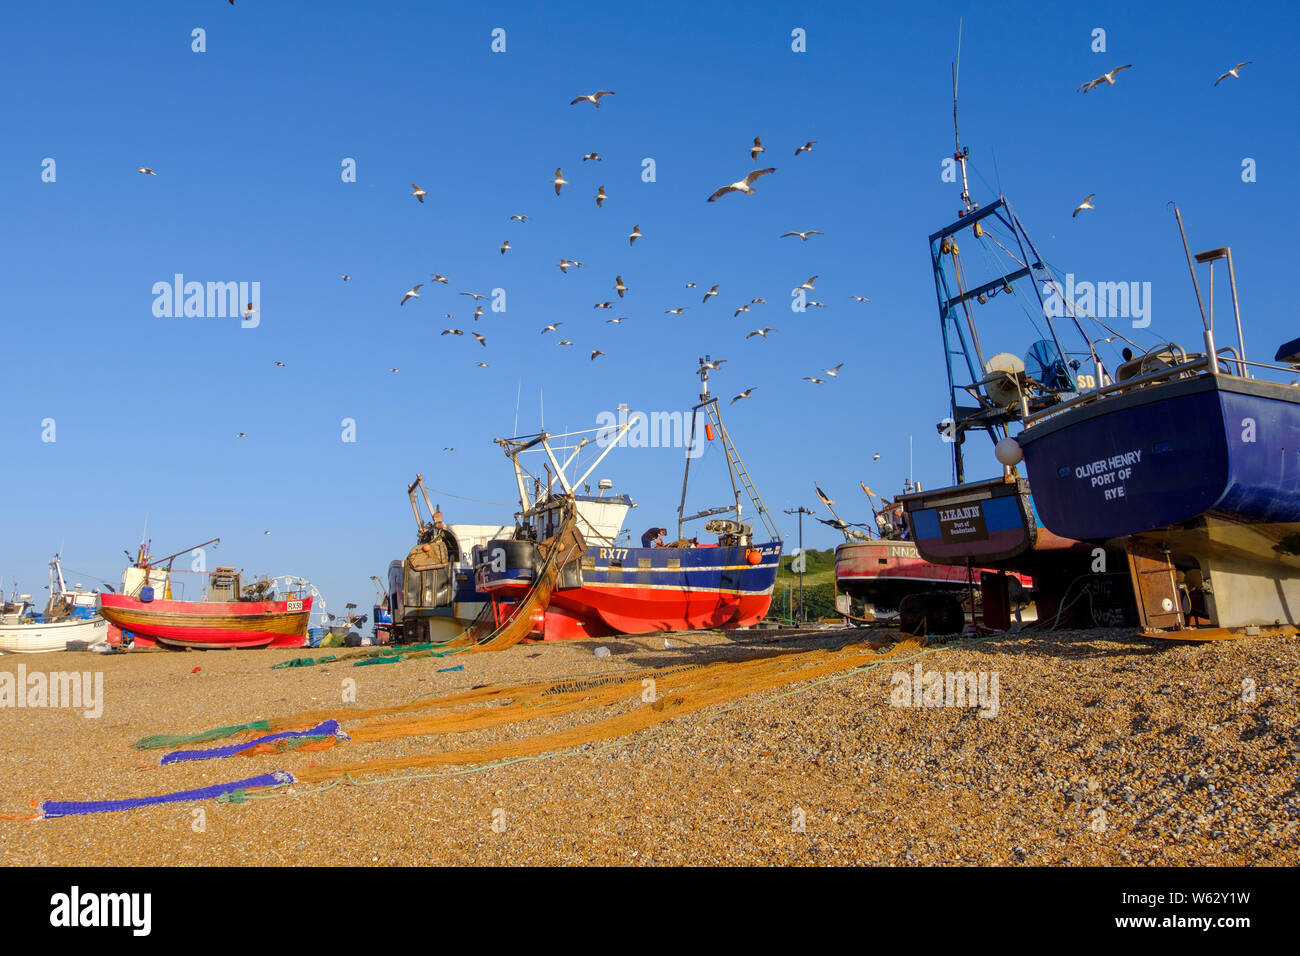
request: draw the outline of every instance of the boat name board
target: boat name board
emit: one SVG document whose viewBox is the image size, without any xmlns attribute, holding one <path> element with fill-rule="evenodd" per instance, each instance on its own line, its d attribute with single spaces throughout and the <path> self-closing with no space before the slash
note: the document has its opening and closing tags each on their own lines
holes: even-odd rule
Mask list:
<svg viewBox="0 0 1300 956">
<path fill-rule="evenodd" d="M 988 536 L 982 505 L 975 504 L 961 507 L 936 509 L 942 538 L 947 543 L 970 540 L 985 540 Z"/>
<path fill-rule="evenodd" d="M 1139 448 L 1102 459 L 1085 463 L 1077 466 L 1073 469 L 1075 477 L 1081 480 L 1087 478 L 1092 488 L 1103 488 L 1104 500 L 1114 500 L 1125 497 L 1125 481 L 1133 474 L 1133 466 L 1141 462 L 1142 453 Z"/>
</svg>

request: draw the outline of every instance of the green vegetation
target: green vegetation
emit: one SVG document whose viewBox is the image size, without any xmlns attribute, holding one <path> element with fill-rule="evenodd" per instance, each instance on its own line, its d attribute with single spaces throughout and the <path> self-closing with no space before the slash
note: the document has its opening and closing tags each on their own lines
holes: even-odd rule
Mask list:
<svg viewBox="0 0 1300 956">
<path fill-rule="evenodd" d="M 809 620 L 835 616 L 834 559 L 834 549 L 823 550 L 806 549 L 806 566 L 803 578 L 804 619 Z M 799 574 L 790 571 L 792 556 L 786 555 L 781 559 L 769 617 L 788 619 L 798 612 L 799 596 Z"/>
</svg>

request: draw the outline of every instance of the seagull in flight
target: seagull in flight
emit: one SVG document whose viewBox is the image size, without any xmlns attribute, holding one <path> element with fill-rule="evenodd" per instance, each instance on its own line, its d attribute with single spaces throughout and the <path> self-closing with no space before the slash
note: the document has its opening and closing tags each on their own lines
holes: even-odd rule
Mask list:
<svg viewBox="0 0 1300 956">
<path fill-rule="evenodd" d="M 280 361 L 277 361 L 273 364 L 277 367 L 286 367 L 285 363 L 284 363 Z"/>
<path fill-rule="evenodd" d="M 471 297 L 476 302 L 485 298 L 485 295 L 478 294 L 470 292 L 461 292 L 460 295 Z"/>
<path fill-rule="evenodd" d="M 583 264 L 579 261 L 562 258 L 557 265 L 563 273 L 567 274 L 568 267 L 579 267 Z"/>
<path fill-rule="evenodd" d="M 603 202 L 608 198 L 603 185 L 598 188 L 598 192 L 595 198 L 596 203 L 599 209 L 603 206 Z"/>
<path fill-rule="evenodd" d="M 1103 83 L 1110 85 L 1114 85 L 1116 81 L 1115 76 L 1123 70 L 1131 68 L 1131 64 L 1117 67 L 1099 77 L 1084 84 L 1078 88 L 1078 92 L 1086 93 L 1099 86 Z"/>
<path fill-rule="evenodd" d="M 869 297 L 865 297 L 857 295 L 853 295 L 852 297 L 859 302 L 865 303 L 871 301 Z"/>
<path fill-rule="evenodd" d="M 812 307 L 823 308 L 826 306 L 823 302 L 811 300 L 806 301 L 806 307 Z"/>
<path fill-rule="evenodd" d="M 733 313 L 733 317 L 737 317 L 739 315 L 743 312 L 748 313 L 750 310 L 751 306 L 747 304 L 741 306 Z"/>
<path fill-rule="evenodd" d="M 1245 66 L 1250 65 L 1252 61 L 1243 61 L 1228 71 L 1219 76 L 1214 85 L 1216 86 L 1225 79 L 1230 77 L 1235 78 L 1239 78 L 1239 70 Z"/>
<path fill-rule="evenodd" d="M 462 330 L 453 328 L 449 328 L 442 331 L 440 334 L 444 336 L 450 334 L 460 336 L 464 334 Z"/>
<path fill-rule="evenodd" d="M 687 283 L 686 284 L 686 288 L 696 288 L 698 283 L 694 282 L 689 282 Z"/>
<path fill-rule="evenodd" d="M 472 333 L 473 337 L 483 346 L 486 347 L 486 341 L 484 337 L 478 333 Z"/>
<path fill-rule="evenodd" d="M 482 362 L 476 362 L 476 366 L 482 368 L 487 368 L 489 367 L 488 363 Z"/>
<path fill-rule="evenodd" d="M 794 155 L 797 156 L 802 152 L 808 151 L 812 151 L 814 146 L 817 141 L 809 141 L 803 145 L 797 148 Z"/>
<path fill-rule="evenodd" d="M 553 182 L 555 188 L 556 196 L 560 195 L 562 186 L 568 184 L 567 180 L 563 180 L 561 168 L 556 168 L 555 175 Z"/>
<path fill-rule="evenodd" d="M 874 462 L 879 460 L 881 456 L 879 452 L 875 453 L 872 460 Z"/>
<path fill-rule="evenodd" d="M 240 439 L 248 437 L 245 433 L 241 432 L 236 435 L 236 439 Z"/>
<path fill-rule="evenodd" d="M 816 385 L 822 385 L 825 383 L 822 379 L 811 377 L 806 377 L 802 380 L 808 381 Z"/>
<path fill-rule="evenodd" d="M 605 302 L 594 304 L 592 308 L 599 309 L 612 309 L 612 305 L 613 305 L 611 301 L 605 301 Z"/>
<path fill-rule="evenodd" d="M 806 282 L 797 287 L 798 289 L 810 291 L 814 291 L 814 286 L 815 280 L 819 278 L 818 274 L 809 278 Z"/>
<path fill-rule="evenodd" d="M 602 161 L 602 157 L 598 153 L 594 151 L 583 156 L 583 162 L 589 161 Z"/>
<path fill-rule="evenodd" d="M 747 334 L 746 339 L 756 336 L 766 338 L 768 333 L 777 330 L 771 327 L 765 327 L 765 328 L 753 330 Z"/>
<path fill-rule="evenodd" d="M 750 398 L 752 392 L 758 387 L 756 386 L 747 389 L 732 398 L 730 404 L 734 405 L 737 401 Z"/>
<path fill-rule="evenodd" d="M 512 215 L 510 218 L 511 221 L 518 221 L 526 224 L 528 217 L 527 215 Z"/>
<path fill-rule="evenodd" d="M 599 356 L 607 354 L 601 350 L 597 349 L 591 352 L 590 359 L 593 361 Z"/>
<path fill-rule="evenodd" d="M 749 195 L 754 194 L 753 184 L 762 176 L 775 172 L 775 168 L 767 168 L 753 171 L 743 179 L 719 188 L 708 198 L 708 202 L 713 202 L 721 196 L 731 192 L 742 192 Z"/>
<path fill-rule="evenodd" d="M 152 168 L 144 167 L 138 167 L 138 173 L 153 176 L 157 174 Z"/>
<path fill-rule="evenodd" d="M 701 302 L 707 302 L 710 298 L 718 295 L 718 284 L 714 284 L 710 290 L 706 292 Z"/>
<path fill-rule="evenodd" d="M 1082 210 L 1091 210 L 1095 208 L 1092 201 L 1096 194 L 1089 194 L 1074 210 L 1072 214 L 1072 218 L 1077 216 Z"/>
<path fill-rule="evenodd" d="M 556 322 L 547 326 L 541 330 L 541 334 L 544 334 L 548 332 L 556 331 L 560 325 L 565 324 L 562 322 Z"/>
<path fill-rule="evenodd" d="M 500 253 L 503 255 L 512 248 L 510 244 L 509 240 L 505 240 L 500 248 Z"/>
<path fill-rule="evenodd" d="M 473 315 L 474 322 L 476 321 L 484 315 L 484 312 L 481 306 L 477 306 Z"/>
<path fill-rule="evenodd" d="M 802 231 L 804 232 L 794 231 L 788 232 L 782 235 L 781 238 L 796 236 L 806 242 L 810 236 L 824 234 L 819 231 L 814 230 Z"/>
<path fill-rule="evenodd" d="M 440 274 L 432 274 L 432 281 L 444 284 L 448 284 L 449 282 L 448 278 Z"/>
<path fill-rule="evenodd" d="M 581 95 L 572 100 L 570 104 L 572 106 L 584 101 L 590 102 L 594 106 L 599 108 L 600 104 L 600 98 L 607 95 L 614 95 L 614 91 L 603 90 L 599 90 L 593 94 Z"/>
<path fill-rule="evenodd" d="M 844 363 L 841 363 L 832 368 L 824 370 L 825 374 L 831 377 L 837 377 L 840 369 Z"/>
<path fill-rule="evenodd" d="M 627 289 L 627 288 L 621 275 L 616 276 L 616 277 L 615 289 L 619 297 L 623 298 Z"/>
<path fill-rule="evenodd" d="M 637 239 L 643 237 L 638 224 L 636 224 L 631 234 L 629 234 L 629 242 L 630 246 L 634 244 Z"/>
<path fill-rule="evenodd" d="M 412 194 L 422 205 L 424 202 L 424 198 L 427 194 L 427 191 L 415 184 L 411 184 L 413 190 Z"/>
<path fill-rule="evenodd" d="M 391 373 L 398 373 L 400 369 L 396 368 L 390 368 L 389 371 Z"/>
<path fill-rule="evenodd" d="M 672 309 L 666 310 L 665 314 L 670 314 L 679 315 L 684 312 L 686 307 L 679 307 Z"/>
<path fill-rule="evenodd" d="M 700 364 L 702 368 L 711 371 L 720 370 L 720 366 L 728 360 L 722 359 L 712 360 L 706 362 L 701 360 Z"/>
<path fill-rule="evenodd" d="M 765 298 L 759 297 L 751 299 L 751 304 L 765 304 L 766 302 Z"/>
<path fill-rule="evenodd" d="M 605 320 L 607 324 L 619 324 L 627 320 L 627 317 L 618 317 Z"/>
<path fill-rule="evenodd" d="M 572 346 L 573 344 L 572 342 L 566 339 L 560 339 L 557 343 L 558 346 Z"/>
<path fill-rule="evenodd" d="M 753 145 L 750 150 L 752 160 L 756 162 L 758 154 L 766 151 L 761 142 L 761 138 L 756 136 L 753 141 Z"/>
</svg>

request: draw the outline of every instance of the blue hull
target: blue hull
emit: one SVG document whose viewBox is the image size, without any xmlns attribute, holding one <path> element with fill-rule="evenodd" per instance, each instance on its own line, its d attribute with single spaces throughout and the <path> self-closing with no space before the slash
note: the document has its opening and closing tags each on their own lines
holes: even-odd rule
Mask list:
<svg viewBox="0 0 1300 956">
<path fill-rule="evenodd" d="M 1057 535 L 1099 541 L 1175 526 L 1204 516 L 1247 525 L 1284 525 L 1300 521 L 1300 390 L 1267 382 L 1207 375 L 1151 386 L 1101 400 L 1032 425 L 1019 436 L 1041 521 Z"/>
</svg>

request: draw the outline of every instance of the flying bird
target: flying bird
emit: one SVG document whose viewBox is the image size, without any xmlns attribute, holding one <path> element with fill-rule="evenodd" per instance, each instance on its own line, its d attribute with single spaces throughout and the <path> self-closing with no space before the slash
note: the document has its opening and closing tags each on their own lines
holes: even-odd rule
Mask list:
<svg viewBox="0 0 1300 956">
<path fill-rule="evenodd" d="M 1252 61 L 1243 61 L 1228 71 L 1220 75 L 1213 86 L 1216 86 L 1225 79 L 1230 77 L 1235 78 L 1239 78 L 1239 70 L 1245 66 L 1250 65 Z"/>
<path fill-rule="evenodd" d="M 824 370 L 827 375 L 831 377 L 837 377 L 840 369 L 844 363 L 841 363 L 832 368 Z"/>
<path fill-rule="evenodd" d="M 409 298 L 418 298 L 419 294 L 418 290 L 422 287 L 423 283 L 414 285 L 408 292 L 406 292 L 399 303 L 399 306 L 404 304 Z"/>
<path fill-rule="evenodd" d="M 342 274 L 341 277 L 342 281 L 346 282 L 350 280 L 350 275 L 346 274 Z"/>
<path fill-rule="evenodd" d="M 678 308 L 666 310 L 665 314 L 670 314 L 679 315 L 684 312 L 686 307 L 678 307 Z"/>
<path fill-rule="evenodd" d="M 697 283 L 695 282 L 690 282 L 686 283 L 686 288 L 695 288 L 697 287 Z"/>
<path fill-rule="evenodd" d="M 485 295 L 478 294 L 470 292 L 461 292 L 460 295 L 471 297 L 476 302 L 485 298 Z"/>
<path fill-rule="evenodd" d="M 1131 64 L 1117 67 L 1099 77 L 1084 84 L 1078 88 L 1078 92 L 1086 93 L 1099 86 L 1103 83 L 1110 85 L 1114 85 L 1116 75 L 1123 70 L 1131 68 Z"/>
<path fill-rule="evenodd" d="M 584 162 L 589 161 L 602 161 L 602 157 L 598 153 L 593 151 L 592 153 L 584 154 L 583 159 Z"/>
<path fill-rule="evenodd" d="M 823 385 L 824 381 L 822 379 L 811 377 L 804 377 L 803 380 L 808 381 L 816 385 Z"/>
<path fill-rule="evenodd" d="M 488 363 L 481 362 L 477 362 L 475 366 L 482 368 L 487 368 L 489 367 Z"/>
<path fill-rule="evenodd" d="M 422 204 L 424 203 L 424 198 L 427 194 L 427 191 L 415 184 L 412 184 L 413 191 L 412 195 Z"/>
<path fill-rule="evenodd" d="M 270 535 L 272 532 L 269 530 L 264 530 L 263 534 L 266 535 Z M 232 4 L 233 6 L 233 1 Z"/>
<path fill-rule="evenodd" d="M 805 282 L 796 288 L 809 291 L 814 291 L 814 286 L 815 280 L 819 278 L 818 274 L 810 278 Z"/>
<path fill-rule="evenodd" d="M 595 198 L 596 203 L 599 209 L 603 206 L 603 203 L 607 197 L 604 186 L 603 185 L 598 188 L 598 192 Z"/>
<path fill-rule="evenodd" d="M 733 317 L 739 316 L 743 311 L 746 313 L 750 311 L 750 305 L 747 304 L 740 307 L 733 313 Z"/>
<path fill-rule="evenodd" d="M 1072 214 L 1072 218 L 1077 216 L 1081 211 L 1094 209 L 1092 201 L 1095 195 L 1096 194 L 1091 194 L 1085 198 L 1084 201 L 1075 208 Z"/>
<path fill-rule="evenodd" d="M 250 319 L 257 311 L 254 307 L 253 302 L 248 302 L 243 311 L 243 316 L 245 320 Z"/>
<path fill-rule="evenodd" d="M 541 334 L 552 331 L 556 331 L 560 325 L 565 324 L 562 322 L 556 322 L 547 326 L 541 330 Z"/>
<path fill-rule="evenodd" d="M 442 335 L 446 335 L 450 334 L 460 336 L 464 334 L 462 330 L 453 328 L 443 330 L 440 334 Z"/>
<path fill-rule="evenodd" d="M 598 108 L 600 105 L 599 101 L 602 96 L 609 95 L 614 95 L 614 91 L 603 90 L 599 90 L 593 94 L 581 95 L 572 100 L 570 105 L 575 105 L 584 101 L 590 102 L 594 106 Z"/>
<path fill-rule="evenodd" d="M 432 274 L 432 281 L 444 284 L 448 284 L 449 282 L 448 278 L 440 274 Z"/>
<path fill-rule="evenodd" d="M 567 185 L 568 183 L 562 176 L 561 168 L 556 168 L 555 175 L 553 182 L 555 189 L 556 195 L 559 196 L 563 185 Z"/>
<path fill-rule="evenodd" d="M 869 297 L 865 297 L 857 295 L 853 295 L 852 297 L 859 302 L 864 303 L 871 301 Z"/>
<path fill-rule="evenodd" d="M 511 221 L 518 221 L 522 223 L 527 223 L 528 215 L 513 215 L 510 217 Z"/>
<path fill-rule="evenodd" d="M 618 317 L 605 320 L 608 324 L 619 324 L 627 320 L 627 317 Z"/>
<path fill-rule="evenodd" d="M 560 339 L 557 343 L 558 346 L 572 346 L 573 344 L 572 342 L 566 339 Z"/>
<path fill-rule="evenodd" d="M 874 454 L 873 458 L 873 462 L 878 461 L 881 456 L 878 452 Z"/>
<path fill-rule="evenodd" d="M 824 302 L 809 300 L 805 303 L 807 307 L 813 307 L 824 308 L 825 306 Z"/>
<path fill-rule="evenodd" d="M 644 237 L 640 231 L 638 223 L 629 235 L 629 242 L 630 246 L 634 244 L 636 239 Z"/>
<path fill-rule="evenodd" d="M 701 359 L 700 366 L 703 368 L 711 371 L 716 370 L 720 370 L 720 366 L 728 360 L 722 359 L 717 360 L 710 360 L 706 362 Z"/>
<path fill-rule="evenodd" d="M 621 275 L 617 275 L 616 278 L 615 289 L 619 297 L 623 298 L 627 289 L 625 284 Z"/>
<path fill-rule="evenodd" d="M 756 386 L 747 389 L 732 398 L 730 404 L 734 405 L 737 401 L 750 398 L 752 392 L 758 387 Z"/>
<path fill-rule="evenodd" d="M 707 302 L 710 298 L 718 295 L 718 284 L 714 284 L 710 290 L 706 292 L 701 302 Z"/>
<path fill-rule="evenodd" d="M 606 301 L 605 302 L 594 304 L 593 308 L 600 309 L 612 309 L 612 301 Z"/>
<path fill-rule="evenodd" d="M 236 435 L 237 440 L 238 439 L 242 439 L 247 437 L 246 433 L 241 432 Z"/>
<path fill-rule="evenodd" d="M 731 192 L 742 192 L 749 195 L 754 194 L 753 184 L 762 176 L 775 172 L 775 168 L 767 168 L 753 171 L 743 179 L 719 188 L 709 197 L 708 201 L 713 202 L 721 196 Z"/>
<path fill-rule="evenodd" d="M 483 346 L 486 347 L 486 341 L 484 337 L 478 333 L 472 333 L 473 337 Z"/>
<path fill-rule="evenodd" d="M 484 315 L 483 310 L 481 306 L 477 306 L 473 315 L 474 322 L 476 321 Z"/>
<path fill-rule="evenodd" d="M 782 235 L 781 238 L 796 236 L 806 242 L 811 235 L 820 235 L 824 234 L 815 230 L 802 231 L 804 232 L 794 231 L 788 232 Z"/>
<path fill-rule="evenodd" d="M 602 350 L 596 349 L 591 352 L 590 359 L 594 361 L 596 357 L 606 354 Z"/>
<path fill-rule="evenodd" d="M 152 168 L 144 167 L 139 167 L 137 171 L 141 174 L 150 175 L 152 176 L 157 174 Z"/>
<path fill-rule="evenodd" d="M 765 327 L 765 328 L 753 330 L 747 334 L 746 339 L 756 336 L 766 338 L 768 333 L 777 330 L 771 327 Z"/>
<path fill-rule="evenodd" d="M 284 363 L 280 361 L 277 361 L 273 364 L 277 367 L 286 367 L 285 363 Z"/>
<path fill-rule="evenodd" d="M 510 244 L 509 240 L 505 240 L 500 248 L 500 253 L 503 255 L 512 248 Z"/>
<path fill-rule="evenodd" d="M 766 302 L 765 298 L 759 297 L 751 299 L 751 304 L 765 304 Z"/>
<path fill-rule="evenodd" d="M 389 371 L 391 373 L 398 373 L 400 369 L 396 368 L 390 368 Z"/>
<path fill-rule="evenodd" d="M 762 152 L 766 152 L 765 147 L 762 146 L 760 137 L 755 137 L 750 151 L 752 160 L 756 163 L 757 155 Z"/>
<path fill-rule="evenodd" d="M 794 155 L 797 156 L 802 152 L 808 151 L 812 151 L 814 146 L 817 141 L 809 141 L 803 145 L 797 148 Z"/>
</svg>

